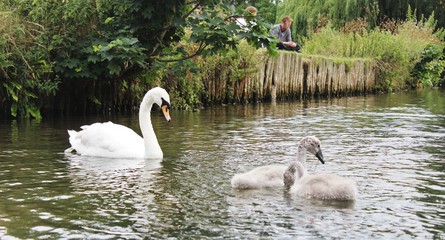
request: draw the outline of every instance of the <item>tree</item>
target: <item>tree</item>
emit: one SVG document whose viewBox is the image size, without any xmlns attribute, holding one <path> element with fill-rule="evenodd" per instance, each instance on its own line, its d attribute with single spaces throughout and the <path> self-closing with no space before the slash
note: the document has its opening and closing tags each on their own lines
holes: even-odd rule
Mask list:
<svg viewBox="0 0 445 240">
<path fill-rule="evenodd" d="M 228 0 L 202 0 L 198 1 L 184 0 L 91 0 L 50 1 L 34 0 L 14 1 L 10 0 L 0 5 L 0 10 L 11 12 L 18 26 L 25 28 L 22 32 L 29 33 L 19 44 L 20 51 L 4 52 L 0 55 L 7 64 L 1 66 L 0 92 L 6 93 L 1 105 L 3 113 L 13 113 L 17 115 L 39 117 L 38 110 L 44 108 L 48 111 L 73 112 L 82 112 L 94 110 L 105 111 L 109 109 L 133 108 L 146 90 L 138 76 L 144 72 L 151 71 L 156 62 L 182 60 L 198 54 L 212 54 L 223 53 L 229 49 L 235 49 L 240 39 L 247 39 L 249 43 L 258 47 L 263 44 L 273 53 L 270 43 L 274 40 L 267 35 L 268 28 L 261 22 L 256 22 L 249 16 L 244 16 L 251 20 L 250 31 L 243 30 L 233 21 L 235 16 L 241 15 Z M 198 45 L 196 52 L 191 54 L 180 48 L 171 48 L 172 44 L 183 38 L 186 29 L 190 29 L 192 33 L 189 39 Z M 6 40 L 0 42 L 3 50 L 14 49 L 16 42 Z M 21 33 L 11 29 L 9 33 L 0 32 L 5 38 L 19 36 Z M 43 74 L 35 74 L 36 69 L 43 69 Z M 21 75 L 14 75 L 19 68 L 23 70 Z M 29 114 L 31 107 L 36 114 Z M 52 87 L 50 92 L 44 90 Z"/>
<path fill-rule="evenodd" d="M 385 17 L 398 20 L 405 20 L 407 12 L 409 7 L 413 10 L 415 10 L 417 19 L 421 19 L 423 15 L 424 17 L 432 15 L 434 12 L 435 18 L 438 22 L 437 28 L 445 27 L 445 5 L 444 1 L 440 0 L 410 0 L 406 1 L 384 0 L 379 0 L 378 3 L 380 11 L 380 18 L 384 19 Z"/>
<path fill-rule="evenodd" d="M 390 19 L 398 21 L 406 20 L 406 15 L 408 11 L 408 6 L 415 10 L 417 19 L 421 19 L 424 16 L 430 16 L 433 12 L 438 23 L 437 27 L 445 27 L 445 4 L 440 0 L 411 0 L 407 1 L 393 0 L 340 0 L 324 1 L 318 0 L 314 1 L 308 0 L 284 0 L 284 3 L 278 5 L 277 14 L 277 18 L 287 15 L 291 16 L 294 21 L 292 28 L 293 34 L 298 33 L 297 38 L 301 36 L 307 36 L 312 32 L 319 28 L 325 26 L 328 21 L 337 29 L 354 20 L 361 18 L 368 22 L 368 27 L 373 28 Z"/>
</svg>

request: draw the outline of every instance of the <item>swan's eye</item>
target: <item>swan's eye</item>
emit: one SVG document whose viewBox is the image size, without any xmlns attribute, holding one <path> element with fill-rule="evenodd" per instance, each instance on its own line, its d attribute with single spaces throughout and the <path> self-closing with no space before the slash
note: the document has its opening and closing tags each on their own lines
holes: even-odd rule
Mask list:
<svg viewBox="0 0 445 240">
<path fill-rule="evenodd" d="M 163 98 L 161 98 L 162 102 L 161 107 L 163 106 L 167 106 L 168 109 L 172 108 L 171 107 L 169 102 L 168 102 Z"/>
</svg>

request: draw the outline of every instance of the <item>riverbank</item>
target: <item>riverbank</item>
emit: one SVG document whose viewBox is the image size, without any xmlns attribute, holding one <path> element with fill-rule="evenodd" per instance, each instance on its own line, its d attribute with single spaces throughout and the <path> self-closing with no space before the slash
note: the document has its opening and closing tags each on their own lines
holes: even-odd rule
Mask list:
<svg viewBox="0 0 445 240">
<path fill-rule="evenodd" d="M 242 102 L 240 103 L 275 100 L 298 99 L 320 97 L 334 97 L 365 94 L 375 92 L 377 87 L 375 61 L 363 58 L 336 58 L 314 55 L 308 55 L 294 52 L 280 51 L 278 56 L 261 56 L 262 60 L 256 64 L 256 71 L 246 75 L 236 81 L 227 77 L 226 81 L 221 81 L 217 75 L 214 79 L 208 78 L 203 79 L 205 88 L 204 90 L 208 95 L 208 99 L 213 103 L 222 101 L 227 103 Z"/>
</svg>

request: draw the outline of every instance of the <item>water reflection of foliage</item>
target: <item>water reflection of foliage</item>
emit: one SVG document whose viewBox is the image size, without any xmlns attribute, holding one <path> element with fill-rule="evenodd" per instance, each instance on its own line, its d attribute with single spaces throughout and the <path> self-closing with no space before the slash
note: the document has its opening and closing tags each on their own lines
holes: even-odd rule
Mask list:
<svg viewBox="0 0 445 240">
<path fill-rule="evenodd" d="M 419 90 L 420 95 L 422 100 L 423 100 L 425 105 L 429 110 L 435 114 L 442 114 L 443 116 L 442 123 L 445 127 L 445 98 L 443 97 L 445 94 L 445 89 L 422 89 L 424 90 Z"/>
</svg>

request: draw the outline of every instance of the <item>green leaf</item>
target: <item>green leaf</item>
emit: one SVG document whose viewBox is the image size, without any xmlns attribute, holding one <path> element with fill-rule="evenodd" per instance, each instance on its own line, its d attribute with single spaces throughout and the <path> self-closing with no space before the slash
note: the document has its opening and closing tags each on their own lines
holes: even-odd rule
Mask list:
<svg viewBox="0 0 445 240">
<path fill-rule="evenodd" d="M 73 69 L 79 65 L 80 61 L 76 59 L 67 59 L 64 63 L 64 65 L 70 69 Z"/>
<path fill-rule="evenodd" d="M 107 24 L 114 20 L 114 18 L 113 17 L 110 17 L 106 18 L 107 19 L 103 22 L 106 24 Z"/>
<path fill-rule="evenodd" d="M 16 103 L 12 103 L 11 107 L 10 111 L 11 109 L 11 114 L 13 117 L 17 117 L 17 105 Z"/>
<path fill-rule="evenodd" d="M 101 105 L 101 103 L 99 99 L 98 100 L 96 96 L 89 96 L 89 99 L 94 103 L 97 105 Z"/>
<path fill-rule="evenodd" d="M 9 91 L 9 93 L 13 99 L 15 101 L 13 102 L 18 102 L 18 95 L 13 91 Z"/>
<path fill-rule="evenodd" d="M 95 63 L 101 60 L 99 58 L 97 55 L 89 55 L 87 59 L 88 62 Z"/>
<path fill-rule="evenodd" d="M 132 45 L 139 42 L 140 41 L 136 38 L 132 38 L 128 39 L 128 44 L 131 45 Z"/>
<path fill-rule="evenodd" d="M 36 119 L 38 119 L 38 120 L 42 119 L 42 117 L 39 109 L 36 105 L 32 104 L 29 106 L 28 106 L 27 110 L 28 114 L 29 114 Z"/>
<path fill-rule="evenodd" d="M 26 96 L 31 97 L 29 98 L 34 98 L 34 99 L 38 98 L 37 95 L 34 94 L 34 93 L 26 91 Z"/>
<path fill-rule="evenodd" d="M 108 63 L 107 69 L 109 70 L 109 74 L 112 75 L 118 75 L 120 73 L 121 69 L 122 68 L 118 65 L 111 63 L 109 65 Z"/>
<path fill-rule="evenodd" d="M 100 45 L 94 45 L 92 46 L 93 50 L 93 52 L 97 52 L 101 50 L 102 48 L 103 47 L 99 44 Z"/>
</svg>

